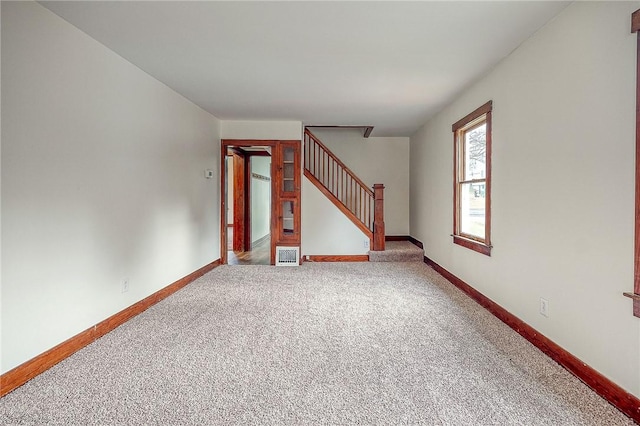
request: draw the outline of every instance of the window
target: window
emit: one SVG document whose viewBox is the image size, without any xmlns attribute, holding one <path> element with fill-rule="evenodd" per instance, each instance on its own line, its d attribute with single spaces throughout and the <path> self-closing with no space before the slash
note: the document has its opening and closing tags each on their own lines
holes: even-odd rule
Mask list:
<svg viewBox="0 0 640 426">
<path fill-rule="evenodd" d="M 485 104 L 454 124 L 452 128 L 454 135 L 454 224 L 453 241 L 457 244 L 489 256 L 491 249 L 490 238 L 490 224 L 491 154 L 491 122 L 492 100 Z"/>
</svg>

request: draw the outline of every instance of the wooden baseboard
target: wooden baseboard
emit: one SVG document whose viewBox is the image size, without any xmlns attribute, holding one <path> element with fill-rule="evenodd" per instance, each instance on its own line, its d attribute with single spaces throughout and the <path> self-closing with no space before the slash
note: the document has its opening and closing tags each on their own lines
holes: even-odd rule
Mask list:
<svg viewBox="0 0 640 426">
<path fill-rule="evenodd" d="M 454 285 L 464 292 L 499 319 L 518 333 L 539 349 L 574 375 L 602 397 L 636 422 L 640 424 L 640 399 L 629 393 L 594 369 L 555 343 L 490 299 L 459 278 L 442 267 L 432 260 L 425 256 L 424 261 Z"/>
<path fill-rule="evenodd" d="M 385 236 L 385 241 L 408 241 L 420 248 L 423 249 L 423 243 L 411 236 L 407 235 L 394 236 L 388 235 L 389 236 Z"/>
<path fill-rule="evenodd" d="M 385 237 L 385 241 L 409 241 L 410 236 L 406 235 L 386 235 Z"/>
<path fill-rule="evenodd" d="M 422 249 L 424 249 L 423 243 L 415 238 L 410 236 L 409 239 L 409 241 L 418 247 Z"/>
<path fill-rule="evenodd" d="M 307 262 L 369 262 L 369 255 L 306 255 L 308 256 L 303 256 L 303 260 Z"/>
<path fill-rule="evenodd" d="M 91 327 L 37 356 L 31 359 L 0 376 L 0 398 L 73 354 L 147 309 L 172 294 L 181 289 L 191 282 L 220 265 L 220 259 L 208 264 L 175 282 Z"/>
</svg>

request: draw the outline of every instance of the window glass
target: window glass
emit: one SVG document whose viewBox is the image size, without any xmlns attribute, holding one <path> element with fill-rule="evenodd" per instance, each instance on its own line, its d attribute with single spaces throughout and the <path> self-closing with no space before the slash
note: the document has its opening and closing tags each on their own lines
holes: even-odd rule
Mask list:
<svg viewBox="0 0 640 426">
<path fill-rule="evenodd" d="M 469 130 L 464 133 L 465 173 L 463 180 L 484 179 L 486 176 L 486 122 L 478 126 Z"/>
<path fill-rule="evenodd" d="M 484 239 L 485 235 L 485 202 L 484 189 L 485 185 L 481 183 L 465 183 L 461 185 L 460 198 L 460 233 L 470 235 L 479 239 Z"/>
</svg>

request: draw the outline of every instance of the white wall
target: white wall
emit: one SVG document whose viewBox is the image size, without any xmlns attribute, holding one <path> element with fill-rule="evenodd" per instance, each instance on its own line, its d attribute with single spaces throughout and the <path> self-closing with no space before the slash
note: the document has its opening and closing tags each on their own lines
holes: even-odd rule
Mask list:
<svg viewBox="0 0 640 426">
<path fill-rule="evenodd" d="M 633 286 L 634 189 L 636 36 L 630 33 L 630 14 L 640 7 L 640 2 L 575 2 L 411 137 L 411 227 L 411 235 L 424 242 L 426 255 L 635 395 L 640 397 L 640 321 L 631 314 L 631 301 L 621 295 Z M 452 244 L 452 124 L 490 99 L 494 100 L 493 123 L 492 254 L 491 258 Z M 540 296 L 549 300 L 550 312 L 548 319 L 538 314 Z"/>
<path fill-rule="evenodd" d="M 211 169 L 219 176 L 219 121 L 35 2 L 2 2 L 2 247 L 2 367 L 3 373 L 212 261 L 219 258 L 219 179 L 204 179 L 204 169 Z M 129 292 L 120 292 L 123 279 L 129 278 Z"/>
<path fill-rule="evenodd" d="M 369 250 L 364 243 L 369 243 L 368 237 L 359 229 L 322 193 L 304 176 L 302 182 L 302 198 L 301 211 L 302 226 L 301 251 L 302 255 L 355 255 L 366 254 Z"/>
<path fill-rule="evenodd" d="M 310 130 L 317 137 L 366 184 L 370 187 L 377 183 L 385 184 L 384 201 L 385 235 L 409 235 L 409 137 L 376 137 L 364 138 L 361 129 L 324 129 L 316 128 Z"/>
<path fill-rule="evenodd" d="M 2 342 L 2 316 L 0 313 L 0 375 L 2 372 L 3 359 Z M 2 292 L 2 272 L 1 274 L 2 266 L 2 244 L 0 240 L 0 307 L 2 307 L 2 299 L 3 301 Z M 1 129 L 0 131 L 0 189 L 2 186 L 2 166 L 1 168 L 2 160 L 2 134 Z M 0 195 L 0 237 L 2 234 L 2 198 Z M 0 7 L 0 47 L 2 44 L 2 23 L 2 7 Z M 1 83 L 2 77 L 2 65 L 1 54 L 0 56 L 0 81 Z M 2 108 L 1 106 L 2 102 L 0 102 L 0 129 L 2 128 L 1 121 L 2 123 Z M 2 97 L 2 84 L 0 83 L 0 100 Z M 1 47 L 0 50 L 1 53 Z"/>
<path fill-rule="evenodd" d="M 252 177 L 251 182 L 251 236 L 252 242 L 256 241 L 270 233 L 271 205 L 271 181 L 267 181 Z M 271 177 L 271 157 L 252 156 L 250 161 L 251 167 L 251 172 L 266 177 Z"/>
<path fill-rule="evenodd" d="M 302 123 L 299 121 L 243 121 L 225 120 L 221 122 L 221 139 L 246 139 L 269 140 L 302 140 Z"/>
</svg>

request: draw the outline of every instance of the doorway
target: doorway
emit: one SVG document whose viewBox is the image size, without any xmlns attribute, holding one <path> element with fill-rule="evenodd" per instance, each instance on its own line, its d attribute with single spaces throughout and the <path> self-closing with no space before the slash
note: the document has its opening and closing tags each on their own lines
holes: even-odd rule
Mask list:
<svg viewBox="0 0 640 426">
<path fill-rule="evenodd" d="M 225 246 L 228 265 L 270 265 L 271 228 L 271 146 L 241 146 L 227 145 L 226 150 L 225 166 L 226 176 L 225 194 L 227 233 Z"/>
<path fill-rule="evenodd" d="M 221 146 L 221 251 L 221 263 L 226 264 L 283 264 L 291 262 L 291 252 L 299 253 L 301 221 L 300 192 L 302 174 L 301 169 L 301 140 L 247 140 L 223 139 Z M 266 248 L 269 254 L 263 253 Z M 297 259 L 298 265 L 302 259 Z"/>
</svg>

